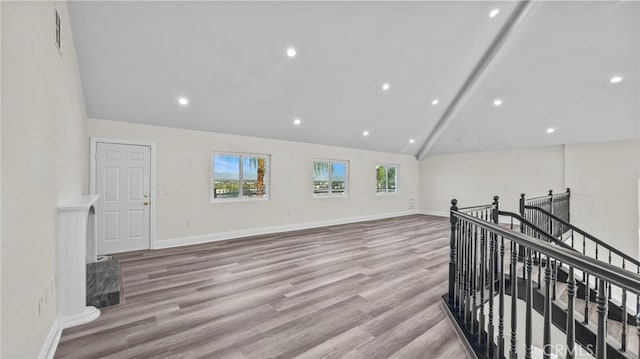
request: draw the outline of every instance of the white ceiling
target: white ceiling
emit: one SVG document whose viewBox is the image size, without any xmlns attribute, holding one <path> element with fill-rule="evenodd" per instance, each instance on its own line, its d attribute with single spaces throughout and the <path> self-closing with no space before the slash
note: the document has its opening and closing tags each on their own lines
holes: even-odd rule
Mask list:
<svg viewBox="0 0 640 359">
<path fill-rule="evenodd" d="M 609 2 L 535 2 L 486 71 L 483 80 L 469 92 L 467 101 L 459 108 L 450 124 L 430 153 L 445 153 L 627 139 L 640 137 L 640 3 L 636 1 L 613 1 Z M 608 81 L 617 74 L 624 78 L 620 83 L 612 84 Z M 499 107 L 493 107 L 494 98 L 501 98 L 504 104 Z M 551 135 L 546 132 L 548 127 L 556 129 Z"/>
<path fill-rule="evenodd" d="M 129 2 L 72 2 L 70 13 L 89 117 L 412 154 L 416 156 L 448 106 L 516 6 L 513 2 Z M 442 136 L 431 140 L 430 153 L 441 153 L 638 137 L 639 19 L 637 2 L 536 2 L 513 30 L 478 82 L 467 91 L 444 128 Z M 624 80 L 615 86 L 607 82 L 613 74 L 622 74 Z M 296 47 L 298 55 L 292 60 L 284 54 L 288 46 Z M 176 103 L 179 96 L 187 96 L 191 103 L 183 108 Z M 496 96 L 505 99 L 501 108 L 490 105 Z M 550 125 L 558 129 L 551 137 L 544 132 Z M 487 16 L 494 7 L 501 11 L 494 19 Z M 293 126 L 294 117 L 302 118 L 301 126 Z M 380 90 L 384 82 L 391 83 L 387 92 Z M 433 98 L 441 100 L 437 106 L 430 105 Z M 361 135 L 365 129 L 371 133 L 366 138 Z"/>
</svg>

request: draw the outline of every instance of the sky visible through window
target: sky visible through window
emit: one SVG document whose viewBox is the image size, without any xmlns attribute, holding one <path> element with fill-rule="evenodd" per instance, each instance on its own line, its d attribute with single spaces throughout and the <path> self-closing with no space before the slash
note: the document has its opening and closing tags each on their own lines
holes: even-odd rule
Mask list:
<svg viewBox="0 0 640 359">
<path fill-rule="evenodd" d="M 332 164 L 333 168 L 333 172 L 332 177 L 333 181 L 344 181 L 346 177 L 346 163 L 333 162 Z M 315 181 L 329 181 L 329 166 L 317 171 L 315 175 Z"/>
<path fill-rule="evenodd" d="M 239 176 L 239 172 L 240 156 L 220 155 L 216 155 L 214 162 L 213 170 L 215 174 L 215 178 L 219 179 L 234 180 L 238 180 Z"/>
<path fill-rule="evenodd" d="M 213 170 L 215 174 L 215 178 L 225 180 L 238 180 L 240 169 L 240 156 L 224 155 L 215 155 Z M 255 157 L 243 157 L 243 178 L 246 180 L 257 180 L 257 171 Z"/>
</svg>

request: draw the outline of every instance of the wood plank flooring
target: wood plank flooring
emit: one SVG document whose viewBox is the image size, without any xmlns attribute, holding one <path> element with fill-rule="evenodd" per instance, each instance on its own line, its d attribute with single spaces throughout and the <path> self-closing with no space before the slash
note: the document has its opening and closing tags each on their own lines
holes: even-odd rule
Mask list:
<svg viewBox="0 0 640 359">
<path fill-rule="evenodd" d="M 449 221 L 445 218 L 416 215 L 410 216 L 271 235 L 164 250 L 134 252 L 115 256 L 122 262 L 125 303 L 104 309 L 100 318 L 85 325 L 64 330 L 55 358 L 308 358 L 464 358 L 468 355 L 445 314 L 440 298 L 447 290 Z"/>
</svg>

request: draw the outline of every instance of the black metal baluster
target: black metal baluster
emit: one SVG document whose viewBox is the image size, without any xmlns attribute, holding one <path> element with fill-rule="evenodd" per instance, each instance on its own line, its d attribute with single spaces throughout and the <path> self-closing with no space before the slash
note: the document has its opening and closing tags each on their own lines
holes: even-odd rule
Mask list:
<svg viewBox="0 0 640 359">
<path fill-rule="evenodd" d="M 485 330 L 485 313 L 484 309 L 485 299 L 485 294 L 486 262 L 486 234 L 484 228 L 481 232 L 481 249 L 480 260 L 481 264 L 480 271 L 480 312 L 479 325 L 480 333 L 478 336 L 478 346 L 482 349 L 484 345 L 483 334 Z"/>
<path fill-rule="evenodd" d="M 546 359 L 551 359 L 551 291 L 551 259 L 547 254 L 546 258 L 545 271 L 544 281 L 545 280 L 544 312 L 543 340 L 543 347 L 544 351 L 543 358 Z"/>
<path fill-rule="evenodd" d="M 582 254 L 585 255 L 586 255 L 586 238 L 584 234 L 583 237 L 583 243 Z M 583 281 L 587 280 L 586 279 L 586 273 L 587 272 L 583 271 Z"/>
<path fill-rule="evenodd" d="M 461 247 L 463 264 L 462 271 L 463 271 L 461 275 L 463 282 L 462 281 L 461 296 L 462 300 L 461 307 L 461 317 L 464 323 L 467 324 L 468 298 L 468 273 L 467 269 L 468 265 L 467 258 L 467 253 L 468 241 L 469 241 L 467 229 L 470 223 L 465 221 L 464 225 L 462 230 L 464 238 L 464 242 L 462 248 Z"/>
<path fill-rule="evenodd" d="M 517 336 L 516 332 L 517 328 L 517 292 L 518 282 L 516 270 L 518 246 L 515 242 L 511 241 L 511 263 L 510 267 L 511 293 L 511 341 L 510 352 L 509 359 L 517 359 Z"/>
<path fill-rule="evenodd" d="M 622 313 L 622 320 L 621 325 L 622 323 L 621 344 L 621 351 L 625 352 L 626 351 L 627 343 L 627 323 L 628 319 L 627 306 L 626 304 L 627 300 L 627 293 L 625 288 L 622 288 L 622 303 L 621 307 Z"/>
<path fill-rule="evenodd" d="M 612 291 L 611 285 L 609 285 L 608 288 L 608 297 L 609 301 L 611 299 Z M 612 264 L 612 261 L 611 250 L 609 250 L 608 260 L 608 264 Z"/>
<path fill-rule="evenodd" d="M 495 284 L 495 274 L 494 267 L 495 259 L 494 255 L 495 241 L 495 234 L 490 234 L 489 243 L 489 309 L 488 330 L 487 339 L 488 353 L 489 357 L 493 357 L 494 324 L 493 318 L 494 314 L 494 300 L 495 294 L 494 290 Z"/>
<path fill-rule="evenodd" d="M 575 322 L 574 315 L 575 305 L 574 301 L 575 293 L 575 289 L 574 268 L 570 266 L 569 273 L 567 283 L 567 294 L 568 298 L 567 311 L 566 332 L 567 348 L 566 355 L 566 359 L 574 359 L 575 339 Z"/>
<path fill-rule="evenodd" d="M 464 302 L 463 290 L 464 286 L 464 270 L 463 272 L 464 264 L 463 250 L 464 248 L 464 238 L 465 236 L 463 228 L 467 221 L 465 220 L 460 222 L 458 231 L 459 235 L 458 256 L 458 280 L 457 295 L 458 305 L 457 307 L 460 318 L 462 318 Z"/>
<path fill-rule="evenodd" d="M 553 259 L 552 265 L 551 270 L 552 268 L 552 300 L 555 301 L 556 297 L 556 287 L 557 283 L 558 263 L 556 259 Z"/>
<path fill-rule="evenodd" d="M 638 310 L 638 306 L 637 304 L 636 315 L 636 332 L 638 341 L 637 354 L 638 352 L 637 356 L 640 357 L 640 311 Z"/>
<path fill-rule="evenodd" d="M 504 256 L 505 252 L 504 243 L 504 237 L 501 237 L 499 252 L 500 254 L 499 285 L 499 314 L 498 337 L 498 358 L 502 359 L 504 356 L 504 348 L 505 344 L 504 335 L 504 304 L 505 286 L 504 279 L 505 281 L 504 271 Z"/>
<path fill-rule="evenodd" d="M 542 265 L 542 254 L 539 252 L 537 252 L 537 263 L 538 269 L 537 288 L 540 289 L 541 289 L 541 281 Z"/>
<path fill-rule="evenodd" d="M 574 245 L 574 231 L 575 230 L 571 229 L 571 247 L 574 248 L 575 248 Z"/>
<path fill-rule="evenodd" d="M 532 309 L 533 299 L 532 295 L 533 293 L 531 273 L 532 275 L 532 253 L 531 249 L 527 248 L 526 271 L 527 269 L 526 290 L 526 302 L 525 335 L 525 359 L 531 359 L 532 351 Z"/>
<path fill-rule="evenodd" d="M 477 288 L 477 256 L 478 234 L 478 228 L 476 227 L 474 234 L 473 245 L 472 249 L 473 253 L 473 261 L 472 265 L 473 269 L 472 274 L 473 279 L 472 288 L 472 328 L 471 332 L 472 336 L 480 332 L 477 326 L 476 314 L 478 310 L 477 297 L 476 298 Z"/>
<path fill-rule="evenodd" d="M 550 216 L 546 215 L 545 214 L 547 225 L 547 229 L 548 227 L 547 233 L 554 235 L 553 228 L 552 220 Z M 554 213 L 553 208 L 553 191 L 549 189 L 549 193 L 548 204 L 549 208 L 548 212 L 552 213 L 553 214 Z"/>
<path fill-rule="evenodd" d="M 567 209 L 566 214 L 567 212 L 567 218 L 566 220 L 569 224 L 570 222 L 570 192 L 571 194 L 570 188 L 567 188 L 566 192 L 567 194 Z"/>
<path fill-rule="evenodd" d="M 608 302 L 605 296 L 605 288 L 606 282 L 602 279 L 597 279 L 598 287 L 597 297 L 596 297 L 598 317 L 597 330 L 596 355 L 596 359 L 606 359 L 606 354 L 607 316 L 607 306 Z"/>
<path fill-rule="evenodd" d="M 468 241 L 466 251 L 466 264 L 467 262 L 466 271 L 467 279 L 465 287 L 465 292 L 467 304 L 466 306 L 465 317 L 467 324 L 468 328 L 471 329 L 473 325 L 472 309 L 472 305 L 471 301 L 472 297 L 471 294 L 472 272 L 472 257 L 471 259 L 472 251 L 472 247 L 473 237 L 472 232 L 475 226 L 474 224 L 470 224 L 467 229 L 468 231 Z"/>
<path fill-rule="evenodd" d="M 589 312 L 590 294 L 589 275 L 590 274 L 586 273 L 585 288 L 585 301 L 584 314 L 585 320 L 584 318 L 584 323 L 587 324 L 589 323 Z M 585 273 L 585 271 L 582 272 Z"/>
<path fill-rule="evenodd" d="M 640 357 L 640 294 L 636 293 L 636 326 L 637 346 L 637 356 Z M 640 274 L 640 266 L 638 266 L 637 269 L 637 273 Z"/>
<path fill-rule="evenodd" d="M 455 218 L 454 212 L 458 211 L 457 203 L 457 199 L 452 199 L 451 202 L 450 213 L 451 211 L 450 220 L 451 227 L 450 244 L 450 252 L 449 275 L 449 304 L 453 307 L 455 307 L 455 297 L 456 269 L 457 260 L 456 256 L 456 232 L 458 221 L 456 216 Z"/>
</svg>

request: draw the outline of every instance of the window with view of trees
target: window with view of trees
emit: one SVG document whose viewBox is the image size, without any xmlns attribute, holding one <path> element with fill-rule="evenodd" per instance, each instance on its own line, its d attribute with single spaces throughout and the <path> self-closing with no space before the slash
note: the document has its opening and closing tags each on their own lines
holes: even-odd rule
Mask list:
<svg viewBox="0 0 640 359">
<path fill-rule="evenodd" d="M 399 166 L 395 165 L 377 165 L 376 168 L 376 179 L 377 183 L 376 192 L 379 193 L 397 193 L 398 191 L 397 185 L 398 177 L 398 172 Z"/>
<path fill-rule="evenodd" d="M 314 196 L 322 197 L 323 196 L 347 196 L 347 182 L 348 164 L 346 161 L 314 160 L 313 176 L 313 192 Z"/>
<path fill-rule="evenodd" d="M 269 199 L 269 188 L 268 184 L 269 174 L 269 155 L 241 154 L 224 154 L 214 153 L 212 156 L 212 194 L 211 198 L 212 202 L 229 200 L 252 199 Z"/>
</svg>

